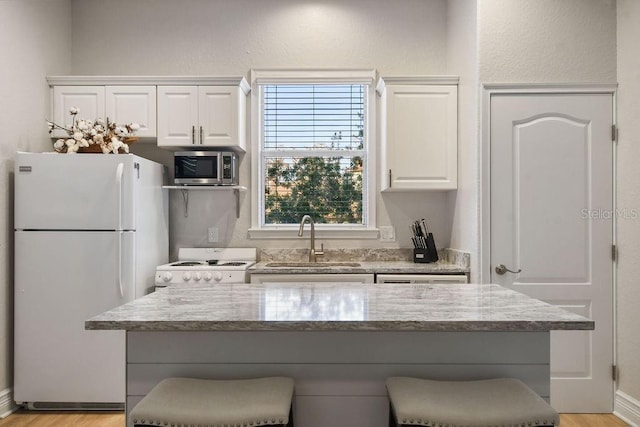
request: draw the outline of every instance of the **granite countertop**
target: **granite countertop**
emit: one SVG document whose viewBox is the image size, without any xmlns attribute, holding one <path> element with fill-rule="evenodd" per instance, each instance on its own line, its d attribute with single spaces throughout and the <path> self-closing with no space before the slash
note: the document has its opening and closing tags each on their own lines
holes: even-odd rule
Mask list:
<svg viewBox="0 0 640 427">
<path fill-rule="evenodd" d="M 106 330 L 154 331 L 519 331 L 594 330 L 593 321 L 498 285 L 458 284 L 399 284 L 391 286 L 379 286 L 345 283 L 271 283 L 267 284 L 201 284 L 168 287 L 89 319 L 85 324 L 85 329 Z"/>
</svg>

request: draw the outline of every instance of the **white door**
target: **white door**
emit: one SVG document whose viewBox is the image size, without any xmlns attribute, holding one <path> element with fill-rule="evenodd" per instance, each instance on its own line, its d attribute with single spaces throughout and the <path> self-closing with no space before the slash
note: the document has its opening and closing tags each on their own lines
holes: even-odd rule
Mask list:
<svg viewBox="0 0 640 427">
<path fill-rule="evenodd" d="M 30 153 L 18 153 L 16 157 L 15 174 L 15 229 L 48 230 L 135 230 L 135 184 L 137 177 L 133 156 L 125 154 L 119 155 L 70 155 Z"/>
<path fill-rule="evenodd" d="M 99 402 L 112 403 L 125 402 L 125 335 L 123 331 L 92 331 L 83 329 L 85 320 L 134 299 L 134 265 L 129 261 L 134 253 L 134 232 L 38 231 L 15 231 L 15 326 L 14 399 L 19 402 Z"/>
<path fill-rule="evenodd" d="M 560 412 L 611 412 L 613 407 L 613 382 L 611 373 L 613 361 L 612 285 L 613 263 L 611 255 L 613 232 L 612 220 L 613 152 L 612 132 L 613 118 L 613 97 L 611 93 L 585 94 L 492 94 L 490 116 L 491 172 L 491 277 L 492 281 L 595 320 L 595 331 L 556 331 L 551 333 L 551 404 Z M 500 265 L 519 273 L 496 273 L 496 267 Z"/>
<path fill-rule="evenodd" d="M 197 86 L 158 86 L 157 91 L 157 119 L 158 133 L 157 146 L 193 146 L 199 143 L 199 136 L 197 131 L 198 119 L 198 90 Z"/>
</svg>

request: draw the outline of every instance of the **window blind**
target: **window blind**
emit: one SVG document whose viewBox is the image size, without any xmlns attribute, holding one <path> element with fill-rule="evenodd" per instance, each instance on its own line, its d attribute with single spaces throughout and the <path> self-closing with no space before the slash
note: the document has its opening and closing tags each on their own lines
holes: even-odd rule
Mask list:
<svg viewBox="0 0 640 427">
<path fill-rule="evenodd" d="M 263 224 L 285 224 L 298 223 L 303 215 L 310 214 L 317 223 L 364 225 L 363 209 L 366 205 L 363 175 L 366 165 L 366 142 L 365 127 L 367 86 L 360 84 L 269 84 L 262 87 L 262 137 L 261 155 L 264 174 L 263 186 L 264 194 Z"/>
<path fill-rule="evenodd" d="M 263 91 L 263 110 L 264 114 L 263 127 L 264 150 L 353 150 L 362 149 L 364 123 L 365 93 L 365 85 L 265 85 Z"/>
</svg>

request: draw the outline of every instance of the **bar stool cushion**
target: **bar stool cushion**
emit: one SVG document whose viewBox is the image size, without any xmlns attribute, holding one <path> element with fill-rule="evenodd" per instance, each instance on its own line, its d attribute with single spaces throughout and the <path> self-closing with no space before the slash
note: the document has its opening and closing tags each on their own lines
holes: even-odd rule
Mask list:
<svg viewBox="0 0 640 427">
<path fill-rule="evenodd" d="M 446 426 L 451 427 L 507 427 L 558 426 L 560 421 L 557 412 L 540 397 L 520 380 L 507 378 L 471 381 L 440 381 L 403 377 L 393 377 L 387 379 L 386 383 L 392 407 L 399 425 L 416 425 L 434 427 Z"/>
<path fill-rule="evenodd" d="M 217 380 L 182 378 L 169 378 L 162 381 L 151 390 L 129 414 L 134 425 L 186 426 L 194 425 L 203 427 L 287 425 L 289 417 L 294 385 L 293 379 L 284 377 L 270 377 L 264 378 L 240 380 Z"/>
</svg>

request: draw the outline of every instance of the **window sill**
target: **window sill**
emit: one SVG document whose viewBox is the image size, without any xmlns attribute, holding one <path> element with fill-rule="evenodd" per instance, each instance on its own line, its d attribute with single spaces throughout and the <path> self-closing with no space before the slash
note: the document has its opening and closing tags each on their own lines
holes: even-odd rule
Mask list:
<svg viewBox="0 0 640 427">
<path fill-rule="evenodd" d="M 315 228 L 315 235 L 316 239 L 377 239 L 379 236 L 379 231 L 377 228 L 355 229 L 333 228 L 326 229 Z M 298 225 L 294 227 L 270 228 L 269 229 L 251 228 L 247 231 L 250 239 L 299 239 L 298 232 Z M 305 226 L 304 236 L 308 238 L 309 234 L 309 227 Z"/>
</svg>

